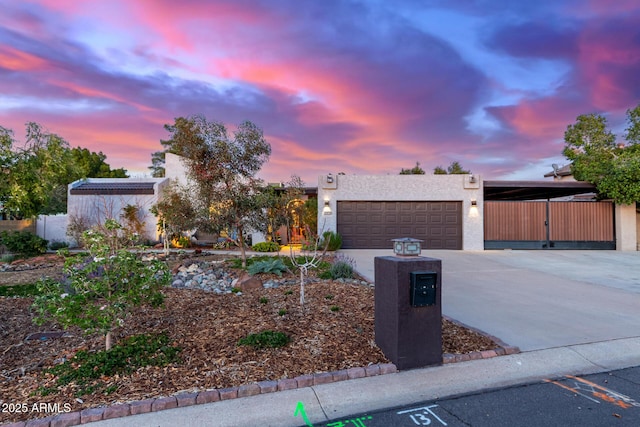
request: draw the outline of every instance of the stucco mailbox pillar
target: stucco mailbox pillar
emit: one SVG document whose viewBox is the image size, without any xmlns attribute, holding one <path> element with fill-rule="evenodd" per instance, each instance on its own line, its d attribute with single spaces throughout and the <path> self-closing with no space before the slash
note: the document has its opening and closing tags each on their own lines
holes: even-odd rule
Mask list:
<svg viewBox="0 0 640 427">
<path fill-rule="evenodd" d="M 441 260 L 422 256 L 400 256 L 377 257 L 374 259 L 375 275 L 375 341 L 386 356 L 400 369 L 409 369 L 442 363 L 441 277 L 442 275 Z"/>
</svg>

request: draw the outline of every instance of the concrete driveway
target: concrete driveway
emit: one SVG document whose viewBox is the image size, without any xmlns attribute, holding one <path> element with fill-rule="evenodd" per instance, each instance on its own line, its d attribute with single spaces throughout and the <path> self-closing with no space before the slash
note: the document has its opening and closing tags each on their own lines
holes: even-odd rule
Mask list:
<svg viewBox="0 0 640 427">
<path fill-rule="evenodd" d="M 640 252 L 594 251 L 445 251 L 426 250 L 421 255 L 442 259 L 443 273 L 443 314 L 497 337 L 508 344 L 517 346 L 526 351 L 634 337 L 640 337 Z M 365 277 L 374 280 L 373 257 L 393 255 L 391 250 L 341 250 L 356 261 L 356 269 Z"/>
</svg>

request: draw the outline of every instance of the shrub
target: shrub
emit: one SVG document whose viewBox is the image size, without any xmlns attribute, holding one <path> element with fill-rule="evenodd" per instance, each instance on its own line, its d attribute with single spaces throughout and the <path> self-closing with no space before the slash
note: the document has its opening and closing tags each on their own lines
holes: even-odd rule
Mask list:
<svg viewBox="0 0 640 427">
<path fill-rule="evenodd" d="M 0 255 L 0 262 L 5 263 L 10 263 L 16 259 L 15 255 L 11 254 L 4 254 Z"/>
<path fill-rule="evenodd" d="M 282 273 L 288 270 L 282 259 L 278 258 L 271 258 L 273 259 L 264 260 L 255 262 L 248 266 L 247 270 L 251 276 L 260 273 L 271 273 L 279 275 L 277 276 L 282 276 Z"/>
<path fill-rule="evenodd" d="M 4 231 L 0 235 L 0 242 L 11 252 L 24 256 L 33 256 L 46 253 L 48 241 L 28 231 L 14 231 L 10 232 Z"/>
<path fill-rule="evenodd" d="M 68 248 L 69 246 L 70 245 L 66 242 L 62 241 L 53 241 L 49 243 L 49 249 L 53 251 L 57 251 L 61 249 Z"/>
<path fill-rule="evenodd" d="M 179 237 L 174 237 L 171 241 L 172 246 L 176 248 L 187 248 L 191 246 L 191 241 L 189 237 L 183 236 L 177 236 Z"/>
<path fill-rule="evenodd" d="M 268 302 L 268 298 L 264 297 L 261 297 L 259 301 L 262 304 L 267 304 Z"/>
<path fill-rule="evenodd" d="M 340 307 L 335 305 L 330 307 L 330 311 L 335 312 L 336 312 L 340 311 Z"/>
<path fill-rule="evenodd" d="M 266 330 L 256 334 L 251 334 L 239 340 L 238 345 L 243 345 L 250 346 L 257 349 L 268 348 L 278 348 L 283 347 L 289 343 L 291 339 L 287 334 L 277 331 Z"/>
<path fill-rule="evenodd" d="M 352 265 L 347 262 L 343 261 L 338 261 L 331 265 L 330 271 L 329 271 L 332 279 L 347 278 L 353 278 L 353 269 Z"/>
<path fill-rule="evenodd" d="M 335 251 L 341 248 L 342 244 L 342 238 L 340 234 L 336 232 L 331 231 L 327 231 L 322 234 L 322 238 L 319 246 L 324 249 L 326 247 L 328 251 Z"/>
<path fill-rule="evenodd" d="M 280 244 L 279 246 L 276 242 L 260 242 L 252 246 L 252 250 L 259 252 L 279 252 L 280 248 Z"/>
</svg>

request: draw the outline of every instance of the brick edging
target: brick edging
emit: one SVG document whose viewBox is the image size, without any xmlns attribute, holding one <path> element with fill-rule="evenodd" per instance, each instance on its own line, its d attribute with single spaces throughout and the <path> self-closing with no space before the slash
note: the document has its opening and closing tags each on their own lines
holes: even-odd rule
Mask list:
<svg viewBox="0 0 640 427">
<path fill-rule="evenodd" d="M 462 354 L 457 354 L 443 353 L 443 364 L 445 364 L 475 360 L 486 359 L 506 355 L 517 354 L 521 352 L 518 346 L 511 346 L 505 343 L 497 337 L 490 335 L 479 329 L 470 326 L 444 315 L 442 317 L 450 322 L 461 326 L 488 338 L 494 341 L 497 345 L 496 349 L 490 350 L 478 351 Z"/>
<path fill-rule="evenodd" d="M 357 367 L 336 371 L 303 375 L 292 378 L 276 380 L 270 380 L 228 388 L 204 390 L 197 392 L 176 394 L 171 396 L 154 398 L 102 407 L 84 409 L 80 411 L 59 414 L 43 418 L 0 425 L 0 427 L 68 427 L 104 420 L 200 404 L 204 404 L 250 396 L 307 387 L 353 379 L 384 375 L 398 372 L 397 368 L 393 363 L 371 364 L 365 367 Z M 520 352 L 518 347 L 507 345 L 497 338 L 488 335 L 482 331 L 463 324 L 453 319 L 442 316 L 449 320 L 490 338 L 499 345 L 496 349 L 464 354 L 443 354 L 443 364 L 491 358 L 503 355 L 515 354 Z"/>
</svg>

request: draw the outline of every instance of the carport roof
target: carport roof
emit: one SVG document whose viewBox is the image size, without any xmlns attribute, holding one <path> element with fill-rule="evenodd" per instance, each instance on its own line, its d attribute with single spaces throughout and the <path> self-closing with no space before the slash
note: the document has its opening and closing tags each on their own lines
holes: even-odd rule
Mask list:
<svg viewBox="0 0 640 427">
<path fill-rule="evenodd" d="M 507 181 L 489 180 L 483 182 L 484 190 L 484 200 L 530 200 L 545 199 L 575 195 L 596 192 L 596 187 L 592 184 L 586 182 L 572 181 Z"/>
</svg>

